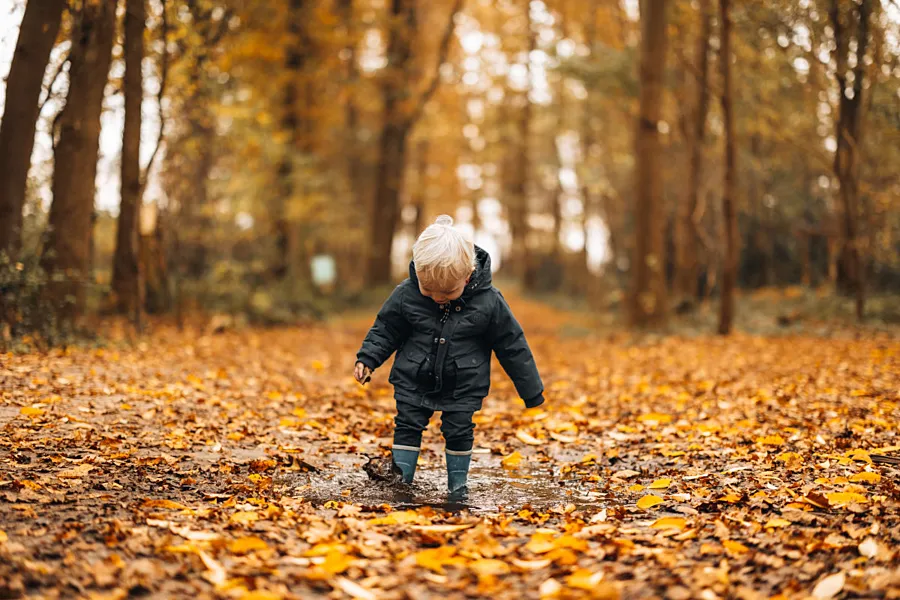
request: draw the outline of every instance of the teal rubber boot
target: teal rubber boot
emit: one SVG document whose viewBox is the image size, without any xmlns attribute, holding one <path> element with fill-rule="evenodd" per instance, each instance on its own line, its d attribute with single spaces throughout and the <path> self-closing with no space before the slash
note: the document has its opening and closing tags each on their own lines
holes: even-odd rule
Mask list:
<svg viewBox="0 0 900 600">
<path fill-rule="evenodd" d="M 402 481 L 406 483 L 412 483 L 415 473 L 419 453 L 419 449 L 406 446 L 394 446 L 392 449 L 392 456 L 394 464 L 402 471 Z"/>
<path fill-rule="evenodd" d="M 458 492 L 466 488 L 468 472 L 471 460 L 471 451 L 461 452 L 457 452 L 450 450 L 446 450 L 446 457 L 448 480 L 448 489 L 450 493 Z"/>
</svg>

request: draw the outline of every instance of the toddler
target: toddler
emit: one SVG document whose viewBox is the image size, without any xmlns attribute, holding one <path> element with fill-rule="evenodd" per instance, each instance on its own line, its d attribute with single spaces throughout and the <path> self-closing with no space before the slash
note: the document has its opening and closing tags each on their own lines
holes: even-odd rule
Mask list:
<svg viewBox="0 0 900 600">
<path fill-rule="evenodd" d="M 402 473 L 403 482 L 411 483 L 414 477 L 423 432 L 434 412 L 441 411 L 441 430 L 445 440 L 449 492 L 465 490 L 474 439 L 473 414 L 481 408 L 490 386 L 491 352 L 495 353 L 528 408 L 543 404 L 543 385 L 523 331 L 500 292 L 492 286 L 490 256 L 454 227 L 452 217 L 442 215 L 422 233 L 414 245 L 408 278 L 397 287 L 381 308 L 358 353 L 354 374 L 361 384 L 396 351 L 397 355 L 389 379 L 394 388 L 397 411 L 392 450 L 393 460 Z"/>
</svg>

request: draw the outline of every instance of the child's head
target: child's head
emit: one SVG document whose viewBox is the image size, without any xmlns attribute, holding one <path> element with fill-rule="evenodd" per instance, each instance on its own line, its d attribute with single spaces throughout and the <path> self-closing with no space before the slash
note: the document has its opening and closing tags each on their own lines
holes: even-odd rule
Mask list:
<svg viewBox="0 0 900 600">
<path fill-rule="evenodd" d="M 413 259 L 421 293 L 440 304 L 457 299 L 461 296 L 475 268 L 475 254 L 474 243 L 465 235 L 453 227 L 453 219 L 446 215 L 440 215 L 434 223 L 426 228 L 413 246 Z"/>
</svg>

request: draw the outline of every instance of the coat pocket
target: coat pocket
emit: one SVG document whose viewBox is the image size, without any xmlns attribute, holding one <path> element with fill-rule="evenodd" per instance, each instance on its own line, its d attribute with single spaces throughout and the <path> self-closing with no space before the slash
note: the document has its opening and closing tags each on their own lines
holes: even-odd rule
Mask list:
<svg viewBox="0 0 900 600">
<path fill-rule="evenodd" d="M 484 364 L 488 359 L 488 355 L 481 353 L 475 353 L 457 358 L 455 360 L 456 366 L 458 370 L 476 368 Z"/>
<path fill-rule="evenodd" d="M 417 347 L 403 349 L 397 354 L 389 381 L 395 386 L 410 391 L 424 386 L 428 368 L 428 355 Z"/>
</svg>

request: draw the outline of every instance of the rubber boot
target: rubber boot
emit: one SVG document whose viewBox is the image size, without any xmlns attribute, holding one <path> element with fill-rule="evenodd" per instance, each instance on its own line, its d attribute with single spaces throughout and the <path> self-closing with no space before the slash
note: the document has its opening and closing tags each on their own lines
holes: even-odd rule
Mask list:
<svg viewBox="0 0 900 600">
<path fill-rule="evenodd" d="M 468 472 L 471 460 L 471 451 L 461 452 L 457 452 L 450 450 L 446 450 L 446 457 L 448 480 L 448 491 L 451 493 L 458 492 L 466 488 Z"/>
<path fill-rule="evenodd" d="M 419 453 L 419 449 L 406 446 L 393 446 L 392 451 L 393 463 L 399 467 L 402 473 L 402 481 L 406 483 L 412 483 L 415 473 Z"/>
</svg>

